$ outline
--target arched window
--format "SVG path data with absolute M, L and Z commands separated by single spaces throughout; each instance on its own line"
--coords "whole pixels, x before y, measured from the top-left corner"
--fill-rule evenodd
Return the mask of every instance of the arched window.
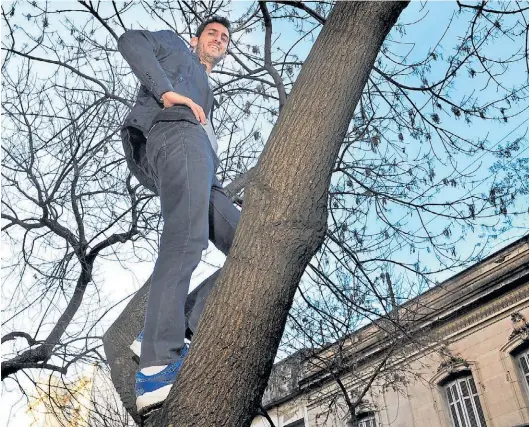
M 442 385 L 444 391 L 446 395 L 446 399 L 448 406 L 453 427 L 486 427 L 486 423 L 484 414 L 475 382 L 470 372 L 466 372 Z
M 437 389 L 444 404 L 439 408 L 440 412 L 444 412 L 450 422 L 451 427 L 487 427 L 487 417 L 483 407 L 482 397 L 477 385 L 480 381 L 477 381 L 475 376 L 478 372 L 475 362 L 466 360 L 460 357 L 451 356 L 440 365 L 436 374 L 430 381 L 434 389 Z

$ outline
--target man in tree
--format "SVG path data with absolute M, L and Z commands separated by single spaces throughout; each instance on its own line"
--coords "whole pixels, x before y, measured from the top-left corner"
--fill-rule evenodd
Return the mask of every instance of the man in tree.
M 122 133 L 127 153 L 133 154 L 128 160 L 133 171 L 152 180 L 159 195 L 164 223 L 158 256 L 153 273 L 145 319 L 144 329 L 131 348 L 140 356 L 140 369 L 136 376 L 136 401 L 138 413 L 144 415 L 162 404 L 174 383 L 187 351 L 186 336 L 190 337 L 197 326 L 206 298 L 214 283 L 215 275 L 201 284 L 188 319 L 183 313 L 192 273 L 200 261 L 203 249 L 207 248 L 208 238 L 225 254 L 229 250 L 239 218 L 239 212 L 224 193 L 215 173 L 219 162 L 216 153 L 217 145 L 211 122 L 213 96 L 208 77 L 214 66 L 225 57 L 230 37 L 230 23 L 226 18 L 212 17 L 201 24 L 191 42 L 191 51 L 179 36 L 171 31 L 127 31 L 118 39 L 119 50 L 141 83 L 136 102 L 124 123 Z

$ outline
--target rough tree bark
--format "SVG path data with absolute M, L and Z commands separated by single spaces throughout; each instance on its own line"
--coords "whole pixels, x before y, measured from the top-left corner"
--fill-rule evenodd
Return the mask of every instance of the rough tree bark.
M 327 218 L 327 198 L 332 168 L 356 106 L 382 43 L 407 3 L 403 2 L 338 2 L 330 15 L 306 61 L 258 163 L 255 174 L 246 189 L 244 209 L 230 254 L 208 302 L 189 354 L 178 380 L 162 410 L 147 422 L 149 426 L 223 426 L 228 427 L 249 426 L 262 398 L 297 285 L 306 266 L 323 241 Z M 114 331 L 127 329 L 125 325 L 139 324 L 142 319 L 127 320 L 123 313 Z M 137 331 L 129 331 L 127 345 Z M 117 341 L 111 344 L 116 349 Z

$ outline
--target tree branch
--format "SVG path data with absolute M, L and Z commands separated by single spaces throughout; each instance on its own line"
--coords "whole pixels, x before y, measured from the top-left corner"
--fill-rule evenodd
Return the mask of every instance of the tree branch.
M 224 188 L 226 195 L 231 199 L 239 193 L 248 183 L 254 175 L 256 171 L 256 167 L 252 167 L 252 168 L 238 176 Z
M 90 3 L 90 5 L 83 1 L 79 1 L 80 4 L 87 8 L 90 13 L 105 27 L 114 38 L 115 40 L 119 40 L 117 35 L 114 31 L 108 24 L 99 14 L 93 7 Z M 114 6 L 115 9 L 115 2 L 113 2 Z M 121 19 L 119 18 L 119 19 L 121 23 Z
M 15 331 L 16 332 L 12 332 L 8 333 L 1 338 L 1 342 L 2 344 L 8 341 L 13 340 L 16 338 L 24 338 L 28 341 L 28 345 L 30 346 L 34 345 L 38 342 L 37 341 L 31 337 L 28 333 Z
M 2 48 L 2 50 L 13 53 L 22 57 L 32 60 L 47 63 L 54 64 L 65 68 L 77 75 L 96 84 L 102 88 L 104 92 L 106 98 L 113 99 L 118 101 L 130 108 L 132 108 L 132 104 L 125 99 L 111 93 L 105 85 L 96 79 L 85 74 L 81 72 L 77 69 L 63 62 L 49 59 L 40 58 L 17 51 L 9 48 Z
M 277 70 L 273 67 L 271 57 L 271 48 L 272 26 L 271 18 L 265 1 L 259 1 L 259 5 L 262 13 L 265 25 L 265 45 L 264 49 L 265 55 L 264 60 L 265 68 L 271 76 L 274 81 L 278 91 L 279 101 L 279 109 L 280 111 L 288 99 L 282 79 Z
M 50 359 L 54 348 L 67 328 L 69 326 L 81 303 L 87 286 L 92 279 L 92 271 L 93 265 L 88 263 L 81 261 L 81 266 L 82 270 L 77 282 L 75 290 L 66 308 L 51 331 L 46 340 L 36 348 L 27 350 L 9 360 L 2 363 L 2 371 L 1 376 L 2 380 L 8 376 L 28 367 L 37 367 L 46 366 L 46 362 Z M 39 363 L 44 361 L 44 365 Z
M 8 361 L 2 362 L 1 375 L 1 379 L 3 380 L 9 376 L 21 370 L 26 369 L 45 369 L 53 371 L 59 372 L 63 375 L 67 373 L 67 368 L 54 365 L 46 363 L 30 362 L 21 362 Z
M 326 18 L 307 6 L 304 2 L 300 1 L 275 1 L 275 3 L 280 4 L 282 4 L 294 7 L 302 10 L 317 20 L 320 24 L 324 24 L 326 22 Z
M 261 405 L 260 404 L 257 414 L 260 415 L 266 419 L 270 425 L 270 427 L 275 427 L 275 424 L 271 418 L 268 414 L 265 408 Z

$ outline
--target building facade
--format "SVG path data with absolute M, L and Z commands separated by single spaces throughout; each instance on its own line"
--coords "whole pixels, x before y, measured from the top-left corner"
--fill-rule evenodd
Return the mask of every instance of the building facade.
M 331 375 L 324 361 L 337 357 L 338 350 L 332 346 L 314 355 L 302 351 L 275 365 L 263 401 L 269 420 L 277 427 L 512 427 L 529 426 L 529 238 L 525 237 L 513 243 L 474 266 L 453 277 L 405 304 L 395 313 L 404 331 L 399 342 L 398 333 L 389 333 L 382 323 L 368 325 L 349 337 L 340 350 L 340 358 L 349 361 L 338 374 Z M 251 427 L 269 427 L 270 423 L 264 415 L 255 418 Z M 352 403 L 357 396 L 361 396 L 351 418 L 344 392 Z

